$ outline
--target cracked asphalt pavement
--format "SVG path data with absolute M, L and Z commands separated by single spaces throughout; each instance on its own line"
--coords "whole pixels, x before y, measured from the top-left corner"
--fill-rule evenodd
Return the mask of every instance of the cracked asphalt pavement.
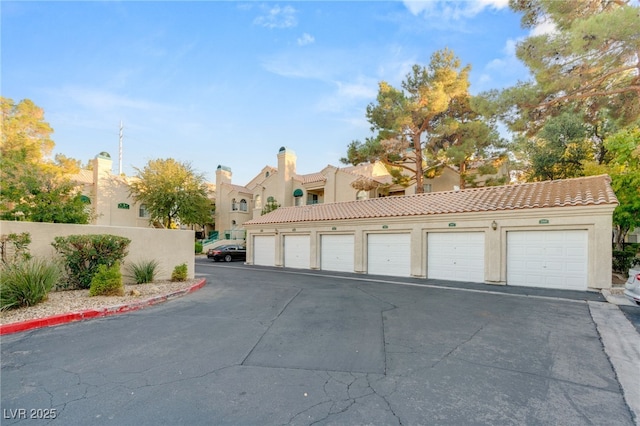
M 353 425 L 494 424 L 567 425 L 598 424 L 634 425 L 634 420 L 585 301 L 477 291 L 459 291 L 430 280 L 405 280 L 409 285 L 395 284 L 399 279 L 245 266 L 241 263 L 215 264 L 203 258 L 196 261 L 196 275 L 207 277 L 207 285 L 199 291 L 168 303 L 127 314 L 3 336 L 1 343 L 1 424 L 119 425 L 204 424 L 227 425 Z

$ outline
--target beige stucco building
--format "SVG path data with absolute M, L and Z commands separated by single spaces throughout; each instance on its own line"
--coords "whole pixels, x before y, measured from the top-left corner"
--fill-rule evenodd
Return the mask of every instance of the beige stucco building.
M 78 174 L 71 176 L 71 180 L 80 186 L 85 201 L 92 214 L 91 225 L 139 227 L 151 227 L 144 205 L 138 203 L 129 195 L 129 184 L 130 178 L 112 173 L 113 162 L 108 153 L 102 152 L 91 161 L 91 168 L 81 170 Z
M 386 167 L 380 162 L 341 168 L 329 165 L 317 172 L 303 175 L 296 172 L 297 155 L 289 148 L 281 147 L 277 155 L 277 167 L 266 166 L 247 184 L 243 186 L 233 184 L 231 169 L 222 165 L 218 166 L 216 172 L 216 205 L 215 226 L 217 230 L 232 238 L 243 238 L 244 232 L 243 224 L 248 221 L 260 217 L 270 203 L 282 207 L 336 203 L 415 193 L 415 184 L 407 187 L 395 184 Z M 438 176 L 432 179 L 424 179 L 425 191 L 430 192 L 451 190 L 459 185 L 460 177 L 457 171 L 446 166 Z
M 609 288 L 611 284 L 611 247 L 612 213 L 618 203 L 607 175 L 584 178 L 360 200 L 354 200 L 325 204 L 284 207 L 244 223 L 247 233 L 247 263 L 259 265 L 461 281 L 580 290 Z
M 91 168 L 82 170 L 77 174 L 71 176 L 71 180 L 80 187 L 85 201 L 92 214 L 91 224 L 103 226 L 138 227 L 162 227 L 151 222 L 145 205 L 138 202 L 130 195 L 130 183 L 135 178 L 112 173 L 113 161 L 108 153 L 102 152 L 91 161 Z M 214 184 L 209 184 L 209 197 L 213 202 L 215 191 Z M 196 229 L 192 226 L 181 226 L 181 229 L 186 229 L 198 231 L 204 231 L 200 228 Z M 212 230 L 213 226 L 207 226 Z

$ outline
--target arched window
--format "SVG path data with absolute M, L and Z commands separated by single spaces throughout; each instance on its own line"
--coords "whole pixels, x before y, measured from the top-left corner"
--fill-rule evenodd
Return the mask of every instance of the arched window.
M 150 215 L 147 209 L 147 208 L 146 204 L 141 204 L 139 207 L 139 217 L 142 218 L 148 218 Z
M 262 208 L 262 202 L 261 197 L 260 195 L 256 195 L 254 198 L 255 202 L 255 208 Z
M 268 170 L 265 174 L 265 178 L 268 178 L 270 176 L 270 172 Z
M 247 201 L 245 199 L 241 199 L 240 204 L 240 211 L 246 212 L 247 211 L 248 211 L 247 205 Z
M 267 202 L 270 203 L 276 202 L 275 201 L 275 200 L 273 196 L 270 196 L 267 198 Z
M 359 200 L 364 200 L 369 198 L 369 195 L 367 191 L 361 190 L 357 192 L 356 199 Z
M 238 205 L 235 198 L 233 198 L 232 201 L 232 211 L 237 211 L 238 209 Z

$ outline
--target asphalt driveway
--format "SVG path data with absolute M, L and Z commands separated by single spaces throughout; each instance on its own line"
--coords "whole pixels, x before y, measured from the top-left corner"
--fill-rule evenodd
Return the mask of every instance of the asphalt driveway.
M 531 296 L 485 292 L 480 286 L 465 286 L 468 292 L 447 288 L 451 283 L 335 274 L 324 274 L 246 266 L 240 263 L 220 264 L 198 259 L 196 273 L 207 278 L 208 284 L 199 291 L 166 304 L 127 314 L 2 337 L 1 386 L 2 424 L 31 424 L 34 417 L 56 417 L 39 422 L 66 425 L 107 424 L 216 424 L 253 425 L 292 424 L 456 424 L 603 424 L 632 425 L 634 421 L 591 315 L 589 304 L 569 293 Z

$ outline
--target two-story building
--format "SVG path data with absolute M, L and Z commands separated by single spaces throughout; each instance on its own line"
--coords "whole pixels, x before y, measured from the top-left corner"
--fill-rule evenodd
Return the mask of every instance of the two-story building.
M 215 228 L 221 233 L 221 237 L 242 238 L 244 234 L 243 224 L 275 208 L 316 204 L 324 204 L 390 196 L 415 194 L 415 184 L 405 187 L 393 183 L 392 177 L 383 163 L 379 162 L 341 168 L 328 165 L 318 172 L 307 174 L 298 174 L 296 168 L 297 157 L 294 151 L 283 146 L 277 153 L 277 167 L 265 166 L 250 182 L 243 186 L 232 183 L 232 170 L 228 167 L 219 164 L 216 171 L 216 203 Z M 458 185 L 460 180 L 458 172 L 446 166 L 436 178 L 424 180 L 425 191 L 430 192 L 452 190 Z

